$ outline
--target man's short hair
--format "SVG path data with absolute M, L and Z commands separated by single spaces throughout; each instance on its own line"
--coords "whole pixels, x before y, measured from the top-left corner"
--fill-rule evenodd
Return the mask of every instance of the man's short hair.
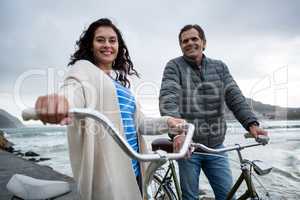
M 182 33 L 189 30 L 193 28 L 197 30 L 199 34 L 199 36 L 205 43 L 206 41 L 206 39 L 205 34 L 203 30 L 199 25 L 195 24 L 194 25 L 188 24 L 190 25 L 186 25 L 180 30 L 179 37 L 179 41 L 181 44 L 181 37 Z

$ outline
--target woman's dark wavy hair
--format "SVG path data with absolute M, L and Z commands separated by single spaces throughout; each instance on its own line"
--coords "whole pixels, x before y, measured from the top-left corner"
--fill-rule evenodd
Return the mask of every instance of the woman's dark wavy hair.
M 97 29 L 102 26 L 110 27 L 116 32 L 119 45 L 118 53 L 116 58 L 113 63 L 112 68 L 117 74 L 116 79 L 118 81 L 124 86 L 130 88 L 130 82 L 127 77 L 127 75 L 131 76 L 132 75 L 139 77 L 138 72 L 134 69 L 133 64 L 129 55 L 129 52 L 124 40 L 123 41 L 122 35 L 119 29 L 112 23 L 110 19 L 102 18 L 90 24 L 90 25 L 81 35 L 79 39 L 76 43 L 77 49 L 73 55 L 71 55 L 70 61 L 67 65 L 73 65 L 77 61 L 82 59 L 87 60 L 95 64 L 96 64 L 92 51 L 91 52 L 93 42 L 94 34 Z

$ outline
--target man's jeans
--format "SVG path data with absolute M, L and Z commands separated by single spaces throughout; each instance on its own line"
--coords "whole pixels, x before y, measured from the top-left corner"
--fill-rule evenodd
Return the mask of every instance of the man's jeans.
M 226 157 L 206 155 L 192 154 L 191 158 L 187 159 L 178 160 L 180 178 L 180 182 L 182 191 L 182 196 L 183 200 L 199 200 L 199 177 L 201 168 L 208 179 L 211 186 L 214 192 L 216 200 L 222 200 L 226 199 L 227 194 L 230 190 L 232 186 L 232 176 L 228 160 L 228 157 L 226 153 L 218 154 Z M 219 145 L 215 148 L 220 148 L 224 147 L 223 145 Z

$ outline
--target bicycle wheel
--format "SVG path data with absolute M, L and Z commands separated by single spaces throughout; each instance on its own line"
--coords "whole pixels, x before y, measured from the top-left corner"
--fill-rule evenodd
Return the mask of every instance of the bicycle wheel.
M 163 182 L 161 177 L 157 174 L 155 174 L 151 183 L 151 185 L 152 195 L 155 200 L 177 200 L 176 196 L 173 190 L 167 184 Z

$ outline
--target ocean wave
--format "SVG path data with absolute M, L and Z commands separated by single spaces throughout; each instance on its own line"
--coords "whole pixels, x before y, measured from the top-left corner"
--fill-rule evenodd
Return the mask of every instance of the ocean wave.
M 68 151 L 68 147 L 67 142 L 63 142 L 59 144 L 55 144 L 51 142 L 51 144 L 44 143 L 37 145 L 31 146 L 31 148 L 25 148 L 25 146 L 18 146 L 24 151 L 33 151 L 39 153 L 39 154 L 47 157 L 48 156 L 52 157 L 53 156 L 57 156 L 57 153 L 64 152 Z
M 55 153 L 59 152 L 66 151 L 68 150 L 68 146 L 65 144 L 56 144 L 58 145 L 49 146 L 51 147 L 47 148 L 47 152 L 50 153 Z
M 64 136 L 66 135 L 66 132 L 23 132 L 25 133 L 9 134 L 8 138 L 22 138 L 39 137 L 43 137 Z
M 66 131 L 66 127 L 54 126 L 56 127 L 48 127 L 42 126 L 44 127 L 33 127 L 17 128 L 10 128 L 0 129 L 2 130 L 8 134 L 16 134 L 28 132 L 35 132 L 33 133 L 40 132 L 59 132 Z
M 38 136 L 39 137 L 54 136 L 65 135 L 66 133 L 66 128 L 64 127 L 27 127 L 25 128 L 19 128 L 3 129 L 3 131 L 8 135 L 5 135 L 9 138 L 22 138 L 22 137 L 26 138 L 30 137 L 34 137 Z
M 269 125 L 271 126 L 266 125 L 268 126 L 263 126 L 264 129 L 287 129 L 296 128 L 300 128 L 300 125 Z
M 297 176 L 300 174 L 289 172 L 287 171 L 273 166 L 272 173 L 275 173 L 280 175 L 288 179 L 298 182 L 300 182 L 300 176 Z

